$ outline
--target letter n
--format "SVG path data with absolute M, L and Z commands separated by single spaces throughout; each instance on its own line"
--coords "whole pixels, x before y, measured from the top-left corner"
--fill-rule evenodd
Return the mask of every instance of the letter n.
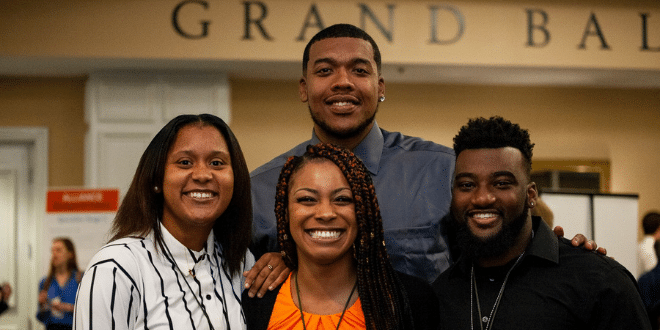
M 386 30 L 382 24 L 371 10 L 371 9 L 364 4 L 359 4 L 361 12 L 360 19 L 362 29 L 366 29 L 366 17 L 368 16 L 378 29 L 389 42 L 393 42 L 393 35 L 394 15 L 394 11 L 395 5 L 391 4 L 387 5 L 388 11 L 388 24 L 389 30 Z

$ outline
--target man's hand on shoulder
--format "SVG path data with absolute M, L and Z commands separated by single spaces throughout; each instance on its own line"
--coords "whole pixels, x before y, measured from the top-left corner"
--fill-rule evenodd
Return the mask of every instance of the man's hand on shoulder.
M 571 244 L 576 247 L 580 247 L 581 246 L 585 249 L 590 251 L 594 251 L 602 255 L 607 255 L 606 249 L 602 247 L 598 247 L 595 241 L 588 239 L 582 234 L 577 233 L 571 241 Z M 555 234 L 559 237 L 564 237 L 564 229 L 560 226 L 555 226 L 553 230 Z
M 263 255 L 250 270 L 243 273 L 246 278 L 245 289 L 248 289 L 248 296 L 252 297 L 256 296 L 260 298 L 263 297 L 267 290 L 271 290 L 271 291 L 285 281 L 291 271 L 285 264 L 280 254 L 276 252 L 270 252 Z

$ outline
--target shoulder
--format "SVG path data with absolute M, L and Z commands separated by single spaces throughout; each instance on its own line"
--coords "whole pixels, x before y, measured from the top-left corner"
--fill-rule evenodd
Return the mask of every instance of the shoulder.
M 398 277 L 403 287 L 409 309 L 415 325 L 415 329 L 436 329 L 439 322 L 439 302 L 437 297 L 430 284 L 420 278 L 399 272 L 397 272 Z
M 452 161 L 455 157 L 454 150 L 450 148 L 440 144 L 417 137 L 408 136 L 398 132 L 391 132 L 381 129 L 383 134 L 384 142 L 384 148 L 397 149 L 408 152 L 413 152 L 437 156 L 435 157 L 445 158 Z
M 127 271 L 133 269 L 139 268 L 139 259 L 144 255 L 153 251 L 153 245 L 149 239 L 135 238 L 122 238 L 109 243 L 104 246 L 93 256 L 85 273 L 87 273 L 94 268 L 114 268 L 118 267 Z
M 433 290 L 431 285 L 423 279 L 410 275 L 396 271 L 397 275 L 403 287 L 410 302 L 413 303 L 413 300 L 420 300 L 430 301 L 438 300 Z
M 623 282 L 636 284 L 634 277 L 625 267 L 615 260 L 609 257 L 601 255 L 591 251 L 588 251 L 580 247 L 573 247 L 567 238 L 559 238 L 559 268 L 561 272 L 570 276 L 571 273 L 578 274 L 593 285 L 601 285 L 607 287 L 615 286 Z
M 281 169 L 288 159 L 289 157 L 293 156 L 302 155 L 305 151 L 306 147 L 309 143 L 309 140 L 298 145 L 286 152 L 274 158 L 268 162 L 260 166 L 251 172 L 250 176 L 253 181 L 263 180 L 264 177 L 270 177 L 269 174 L 275 172 L 279 175 Z
M 261 299 L 256 297 L 250 298 L 248 295 L 248 290 L 244 290 L 242 296 L 242 304 L 246 319 L 248 329 L 266 329 L 272 313 L 277 297 L 282 285 L 281 285 L 271 291 L 267 291 Z

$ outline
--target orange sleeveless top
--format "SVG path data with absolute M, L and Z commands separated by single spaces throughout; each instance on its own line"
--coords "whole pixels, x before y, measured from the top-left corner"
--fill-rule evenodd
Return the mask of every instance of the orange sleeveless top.
M 300 311 L 294 303 L 291 293 L 291 274 L 283 284 L 277 296 L 268 326 L 268 329 L 287 330 L 303 330 L 303 325 L 301 319 Z M 327 315 L 319 315 L 303 312 L 306 328 L 308 330 L 335 330 L 342 313 Z M 360 298 L 350 307 L 346 311 L 340 325 L 340 329 L 366 329 L 364 315 L 361 306 Z

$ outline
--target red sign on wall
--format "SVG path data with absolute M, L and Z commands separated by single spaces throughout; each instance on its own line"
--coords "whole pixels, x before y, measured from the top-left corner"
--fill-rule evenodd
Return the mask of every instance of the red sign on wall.
M 119 189 L 83 189 L 81 190 L 60 190 L 48 191 L 47 198 L 47 213 L 68 212 L 73 212 L 77 213 L 84 212 L 113 212 L 117 211 L 119 203 Z

